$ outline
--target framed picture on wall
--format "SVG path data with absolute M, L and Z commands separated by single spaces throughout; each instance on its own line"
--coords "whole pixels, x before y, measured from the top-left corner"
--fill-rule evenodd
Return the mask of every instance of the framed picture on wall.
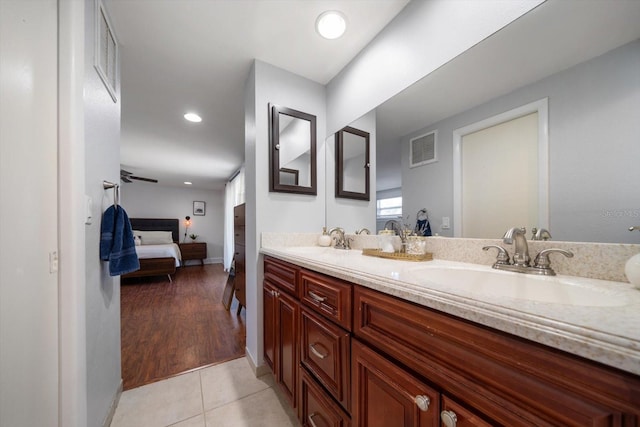
M 205 216 L 206 212 L 206 203 L 203 201 L 194 201 L 193 204 L 193 215 L 196 216 Z

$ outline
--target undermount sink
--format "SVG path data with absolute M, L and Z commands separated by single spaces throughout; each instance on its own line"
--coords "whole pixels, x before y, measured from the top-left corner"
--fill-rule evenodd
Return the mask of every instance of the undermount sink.
M 578 306 L 606 307 L 627 305 L 628 301 L 625 296 L 581 285 L 577 279 L 558 277 L 545 277 L 516 273 L 489 270 L 437 267 L 424 267 L 410 272 L 409 274 L 415 283 L 422 284 L 432 283 L 447 287 L 453 293 L 484 295 L 548 303 Z

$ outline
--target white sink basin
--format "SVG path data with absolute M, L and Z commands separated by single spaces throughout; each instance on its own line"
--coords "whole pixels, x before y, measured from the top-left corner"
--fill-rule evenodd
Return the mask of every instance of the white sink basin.
M 415 269 L 409 272 L 412 281 L 418 284 L 426 284 L 431 283 L 446 286 L 450 292 L 460 294 L 485 295 L 547 303 L 581 306 L 605 307 L 627 305 L 627 298 L 623 295 L 582 285 L 579 279 L 574 279 L 562 277 L 547 277 L 491 270 L 482 270 L 458 268 L 436 267 L 425 267 L 420 269 Z

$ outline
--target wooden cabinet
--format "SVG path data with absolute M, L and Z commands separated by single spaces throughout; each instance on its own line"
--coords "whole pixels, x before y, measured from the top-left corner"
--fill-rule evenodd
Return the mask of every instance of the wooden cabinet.
M 563 352 L 362 287 L 354 287 L 354 335 L 384 353 L 398 365 L 402 365 L 433 384 L 444 396 L 444 409 L 458 414 L 458 425 L 555 426 L 623 426 L 637 425 L 640 421 L 640 378 Z
M 246 307 L 246 269 L 245 256 L 246 252 L 245 247 L 245 203 L 234 207 L 234 253 L 235 269 L 234 288 L 235 296 L 239 303 L 237 311 L 239 315 L 242 307 Z
M 304 369 L 300 369 L 300 396 L 298 408 L 298 416 L 301 423 L 304 427 L 351 427 L 351 422 L 349 415 L 337 404 L 328 396 L 322 387 L 318 385 L 311 375 Z
M 284 393 L 294 409 L 296 407 L 299 358 L 298 354 L 299 338 L 298 326 L 300 305 L 295 292 L 290 294 L 289 289 L 297 290 L 297 268 L 282 262 L 265 258 L 265 271 L 269 270 L 269 275 L 265 274 L 265 279 L 263 283 L 264 347 L 264 357 L 266 361 L 272 368 L 276 382 Z M 286 280 L 289 276 L 291 280 L 287 287 L 283 287 L 278 284 Z
M 206 243 L 202 242 L 196 242 L 192 243 L 180 243 L 179 246 L 183 263 L 190 260 L 199 260 L 203 266 L 204 264 L 204 260 L 207 256 L 207 247 Z
M 361 427 L 429 427 L 439 425 L 440 394 L 428 385 L 408 373 L 357 340 L 352 341 L 353 368 L 352 372 L 354 392 L 353 410 L 352 414 L 354 425 Z
M 500 426 L 640 426 L 640 377 L 484 326 L 332 277 L 266 257 L 264 297 L 265 325 L 265 360 L 273 367 L 277 380 L 290 399 L 298 402 L 298 416 L 303 426 L 414 427 L 436 426 L 477 427 Z

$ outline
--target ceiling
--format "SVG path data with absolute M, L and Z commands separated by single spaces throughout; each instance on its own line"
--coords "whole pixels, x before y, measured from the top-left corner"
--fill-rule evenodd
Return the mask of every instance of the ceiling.
M 244 85 L 253 60 L 258 59 L 325 85 L 344 67 L 402 10 L 409 0 L 332 0 L 107 0 L 106 4 L 120 49 L 122 114 L 121 123 L 121 166 L 136 175 L 159 179 L 159 185 L 184 186 L 184 181 L 191 181 L 195 189 L 222 189 L 228 179 L 244 162 Z M 347 16 L 348 26 L 344 36 L 336 40 L 324 40 L 315 31 L 314 24 L 318 15 L 327 10 L 339 10 Z M 204 120 L 200 123 L 187 122 L 182 115 L 188 111 L 197 112 Z

